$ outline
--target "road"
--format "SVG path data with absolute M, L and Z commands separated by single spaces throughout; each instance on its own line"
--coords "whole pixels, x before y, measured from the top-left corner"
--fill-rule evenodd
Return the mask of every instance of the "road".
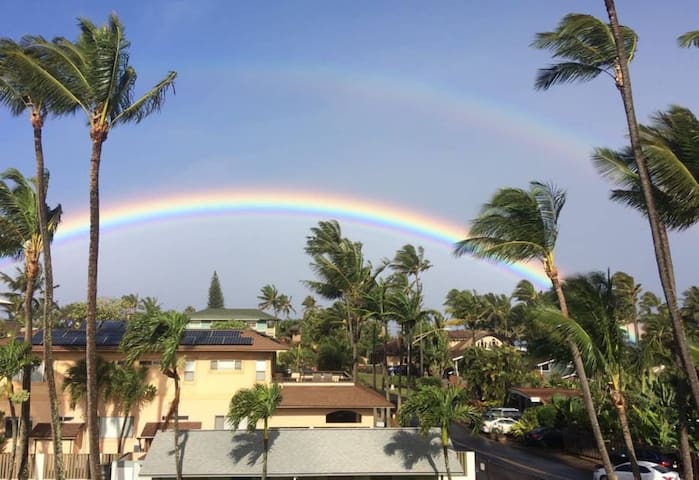
M 507 443 L 503 444 L 472 433 L 461 425 L 453 424 L 451 430 L 451 440 L 456 450 L 476 451 L 476 480 L 590 480 L 594 466 L 594 462 L 562 454 L 549 454 L 540 450 Z

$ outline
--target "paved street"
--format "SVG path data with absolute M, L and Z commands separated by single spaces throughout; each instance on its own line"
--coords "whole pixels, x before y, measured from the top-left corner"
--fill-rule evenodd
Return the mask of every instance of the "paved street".
M 452 442 L 457 450 L 471 450 L 476 452 L 476 480 L 590 480 L 595 462 L 561 454 L 549 454 L 542 450 L 526 448 L 518 445 L 496 442 L 479 435 L 473 435 L 468 429 L 456 424 L 452 426 Z

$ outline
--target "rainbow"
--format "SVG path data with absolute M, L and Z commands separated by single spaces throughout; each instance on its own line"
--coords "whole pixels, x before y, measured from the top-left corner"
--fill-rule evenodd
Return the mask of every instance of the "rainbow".
M 429 214 L 374 201 L 368 201 L 320 192 L 273 191 L 236 189 L 178 194 L 168 197 L 132 199 L 116 205 L 103 205 L 100 215 L 101 232 L 109 232 L 155 222 L 167 222 L 179 218 L 228 215 L 288 215 L 315 218 L 333 218 L 382 230 L 406 234 L 439 244 L 451 250 L 455 242 L 464 238 L 468 233 L 464 227 Z M 89 230 L 89 216 L 87 212 L 74 216 L 66 215 L 58 230 L 55 240 L 60 243 L 86 236 Z M 541 288 L 548 288 L 550 282 L 541 269 L 532 264 L 519 263 L 513 264 L 497 263 L 497 267 L 526 278 Z

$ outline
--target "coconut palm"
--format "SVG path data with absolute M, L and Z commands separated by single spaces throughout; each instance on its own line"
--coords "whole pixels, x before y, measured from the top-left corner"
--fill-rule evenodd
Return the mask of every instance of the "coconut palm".
M 80 359 L 66 371 L 61 389 L 69 394 L 70 409 L 74 409 L 79 402 L 86 401 L 87 397 L 87 363 L 85 359 Z M 113 364 L 107 361 L 102 357 L 98 356 L 96 366 L 98 374 L 98 390 L 102 398 L 107 399 L 105 392 L 106 388 L 112 383 Z
M 184 337 L 188 320 L 187 315 L 173 311 L 162 312 L 154 311 L 141 314 L 127 324 L 127 329 L 121 341 L 120 348 L 125 355 L 126 363 L 131 364 L 144 355 L 160 353 L 160 367 L 163 374 L 174 381 L 175 393 L 163 423 L 162 430 L 166 430 L 170 421 L 174 418 L 174 442 L 177 479 L 181 479 L 182 475 L 181 454 L 179 440 L 179 413 L 180 389 L 180 376 L 178 372 L 178 348 Z
M 450 435 L 450 428 L 453 422 L 474 423 L 478 421 L 480 414 L 476 408 L 464 403 L 464 389 L 453 385 L 444 388 L 435 386 L 423 386 L 407 399 L 402 405 L 398 412 L 399 423 L 405 426 L 410 425 L 414 419 L 417 419 L 420 432 L 426 436 L 432 427 L 438 426 L 440 430 L 440 439 L 447 473 L 449 480 L 452 478 L 448 457 L 448 450 Z
M 628 380 L 633 376 L 628 346 L 624 330 L 618 321 L 618 300 L 611 275 L 600 272 L 594 272 L 587 275 L 581 275 L 566 279 L 563 285 L 571 316 L 563 316 L 559 310 L 543 309 L 538 312 L 538 320 L 544 322 L 566 341 L 576 344 L 590 372 L 596 373 L 604 378 L 613 405 L 617 412 L 622 431 L 622 435 L 635 477 L 641 480 L 629 424 L 626 392 Z
M 352 348 L 353 380 L 357 381 L 358 345 L 364 320 L 370 317 L 363 307 L 366 302 L 367 295 L 376 284 L 376 277 L 383 271 L 385 265 L 373 270 L 372 264 L 364 260 L 361 244 L 342 237 L 341 229 L 337 220 L 319 222 L 318 226 L 311 229 L 312 234 L 307 237 L 305 252 L 312 256 L 311 268 L 320 280 L 304 281 L 305 285 L 318 294 L 330 300 L 337 300 L 343 304 L 342 310 L 345 315 L 344 321 Z
M 462 290 L 452 289 L 447 294 L 445 302 L 445 311 L 452 316 L 452 323 L 457 322 L 471 331 L 472 335 L 472 345 L 476 342 L 476 331 L 483 326 L 486 311 L 484 310 L 482 297 L 474 290 Z
M 413 277 L 410 287 L 416 287 L 420 290 L 419 274 L 431 268 L 432 266 L 431 262 L 424 258 L 424 248 L 420 246 L 416 248 L 411 244 L 406 244 L 396 252 L 393 260 L 390 264 L 390 268 L 399 273 Z
M 99 234 L 99 172 L 103 145 L 111 129 L 121 124 L 139 122 L 161 108 L 168 90 L 173 88 L 176 73 L 172 72 L 138 99 L 133 99 L 137 73 L 129 63 L 130 42 L 125 38 L 123 26 L 116 14 L 111 14 L 106 25 L 99 27 L 87 19 L 81 18 L 78 22 L 80 33 L 78 40 L 74 43 L 62 38 L 49 42 L 37 37 L 26 41 L 26 48 L 31 50 L 38 60 L 29 73 L 36 81 L 37 86 L 49 92 L 59 92 L 73 104 L 73 109 L 84 113 L 88 122 L 92 148 L 90 162 L 89 196 L 90 200 L 90 220 L 87 299 L 88 307 L 86 323 L 89 392 L 88 433 L 90 450 L 93 454 L 99 452 L 99 437 L 96 406 L 97 402 L 96 381 L 95 377 L 97 278 Z M 98 455 L 91 455 L 90 468 L 94 479 L 102 475 L 98 463 Z
M 257 297 L 259 301 L 258 306 L 262 311 L 271 309 L 276 320 L 278 318 L 279 304 L 280 295 L 275 285 L 267 284 L 261 288 L 260 293 Z
M 552 185 L 532 181 L 529 190 L 513 188 L 504 188 L 497 191 L 489 202 L 482 207 L 478 217 L 472 223 L 469 237 L 457 243 L 454 251 L 457 256 L 469 254 L 479 257 L 512 263 L 524 261 L 539 260 L 543 265 L 544 271 L 550 280 L 557 297 L 562 315 L 568 317 L 568 310 L 555 261 L 554 253 L 558 232 L 558 220 L 566 198 L 565 192 Z M 612 473 L 612 467 L 599 424 L 582 356 L 575 342 L 568 342 L 597 447 L 601 455 L 606 471 Z
M 37 179 L 26 179 L 17 169 L 8 169 L 0 175 L 0 224 L 3 228 L 3 249 L 18 258 L 23 256 L 25 264 L 24 318 L 25 322 L 24 337 L 26 343 L 30 346 L 33 329 L 33 311 L 32 304 L 35 292 L 36 282 L 40 274 L 40 259 L 45 241 L 50 242 L 60 220 L 61 212 L 60 205 L 51 210 L 45 203 L 41 209 L 37 194 Z M 20 467 L 18 471 L 19 478 L 27 478 L 29 474 L 28 458 L 29 446 L 28 430 L 30 413 L 30 397 L 21 405 L 22 421 L 20 433 Z M 24 368 L 22 387 L 30 396 L 31 388 L 31 365 Z M 42 237 L 38 210 L 43 210 L 48 220 L 48 237 Z
M 631 29 L 619 24 L 614 0 L 604 0 L 609 20 L 609 25 L 590 15 L 571 14 L 563 18 L 556 31 L 537 34 L 533 47 L 551 50 L 554 57 L 563 60 L 549 68 L 540 70 L 536 82 L 537 88 L 546 89 L 556 84 L 591 79 L 604 72 L 612 77 L 619 92 L 624 106 L 631 148 L 637 169 L 640 188 L 646 207 L 659 275 L 672 322 L 674 334 L 684 369 L 688 377 L 695 405 L 699 406 L 699 377 L 692 362 L 678 308 L 672 259 L 666 232 L 656 207 L 650 171 L 643 152 L 641 138 L 636 117 L 628 65 L 635 55 L 637 36 Z
M 123 418 L 118 437 L 118 455 L 123 452 L 127 429 L 127 423 L 130 413 L 134 410 L 138 410 L 145 404 L 150 402 L 155 398 L 156 392 L 156 386 L 147 383 L 146 379 L 148 371 L 148 367 L 144 366 L 136 367 L 132 365 L 125 365 L 115 364 L 111 373 L 111 381 L 106 387 L 104 395 L 114 403 L 116 411 L 122 413 Z
M 270 385 L 256 384 L 252 389 L 240 389 L 231 399 L 227 416 L 228 420 L 236 431 L 243 420 L 247 420 L 247 430 L 252 433 L 256 430 L 258 422 L 262 419 L 263 425 L 263 455 L 262 480 L 266 480 L 267 476 L 267 465 L 269 446 L 269 429 L 268 420 L 272 416 L 282 400 L 282 389 L 279 384 L 273 383 Z
M 693 47 L 699 47 L 699 30 L 694 30 L 696 31 L 691 31 L 684 34 L 678 37 L 678 42 L 679 46 L 684 48 Z

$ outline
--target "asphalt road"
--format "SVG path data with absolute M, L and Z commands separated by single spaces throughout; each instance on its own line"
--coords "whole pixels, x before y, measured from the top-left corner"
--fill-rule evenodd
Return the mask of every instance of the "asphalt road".
M 591 480 L 595 462 L 589 460 L 534 448 L 528 448 L 512 443 L 502 443 L 494 441 L 477 434 L 472 434 L 469 430 L 458 424 L 453 424 L 451 430 L 451 439 L 455 449 L 472 451 L 476 451 L 476 480 Z

